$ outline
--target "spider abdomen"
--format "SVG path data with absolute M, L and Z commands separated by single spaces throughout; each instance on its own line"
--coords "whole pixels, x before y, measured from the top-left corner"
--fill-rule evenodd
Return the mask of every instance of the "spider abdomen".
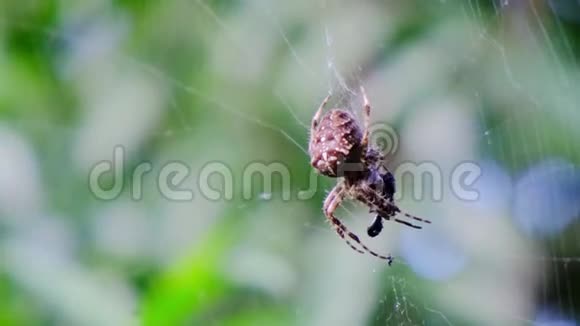
M 326 113 L 312 130 L 309 146 L 309 150 L 311 158 L 311 165 L 322 174 L 329 177 L 335 177 L 339 176 L 339 165 L 345 162 L 356 162 L 360 161 L 362 132 L 355 118 L 350 112 L 340 109 L 332 109 Z

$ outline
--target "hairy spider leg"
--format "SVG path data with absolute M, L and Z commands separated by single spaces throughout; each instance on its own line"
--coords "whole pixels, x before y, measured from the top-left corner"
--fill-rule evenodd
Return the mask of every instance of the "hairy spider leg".
M 363 115 L 364 127 L 363 136 L 361 142 L 362 149 L 362 153 L 366 153 L 367 151 L 369 139 L 370 114 L 371 108 L 369 100 L 368 100 L 366 92 L 363 86 L 361 86 L 360 89 L 362 94 L 363 100 Z
M 335 230 L 338 234 L 352 249 L 361 254 L 365 254 L 363 253 L 365 252 L 356 247 L 345 237 L 344 232 L 343 230 L 339 228 L 335 228 Z
M 317 126 L 323 110 L 327 104 L 331 96 L 331 94 L 328 94 L 319 107 L 316 112 L 312 120 L 311 127 L 312 128 L 316 128 Z
M 325 216 L 327 216 L 327 220 L 333 225 L 335 230 L 340 237 L 354 250 L 362 254 L 365 252 L 356 247 L 345 237 L 344 233 L 346 228 L 341 228 L 339 225 L 343 224 L 338 220 L 338 225 L 334 222 L 332 218 L 328 218 L 328 216 L 326 213 L 327 208 L 335 210 L 339 203 L 338 199 L 342 197 L 342 193 L 343 189 L 342 185 L 336 185 L 334 189 L 330 192 L 323 205 Z
M 374 256 L 387 261 L 390 266 L 393 261 L 392 255 L 384 256 L 379 254 L 370 249 L 360 241 L 359 237 L 355 234 L 349 231 L 345 225 L 337 218 L 333 215 L 335 211 L 343 200 L 344 198 L 344 186 L 341 184 L 335 187 L 331 192 L 325 201 L 323 206 L 325 215 L 335 228 L 336 232 L 354 249 L 359 252 L 361 251 L 357 249 L 349 243 L 348 239 L 346 239 L 345 234 L 363 248 L 367 252 Z

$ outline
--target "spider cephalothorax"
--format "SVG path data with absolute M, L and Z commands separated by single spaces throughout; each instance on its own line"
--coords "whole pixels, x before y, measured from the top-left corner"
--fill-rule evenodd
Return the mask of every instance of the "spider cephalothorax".
M 348 230 L 342 222 L 334 216 L 334 212 L 345 198 L 356 199 L 369 207 L 371 213 L 378 213 L 367 230 L 369 236 L 374 237 L 381 233 L 383 220 L 393 220 L 413 228 L 420 229 L 421 227 L 395 217 L 399 213 L 408 218 L 425 223 L 431 222 L 403 212 L 395 205 L 393 198 L 395 191 L 395 180 L 391 172 L 382 165 L 383 155 L 377 150 L 369 146 L 369 133 L 370 105 L 363 87 L 361 87 L 364 103 L 363 111 L 364 115 L 364 130 L 360 127 L 355 118 L 350 112 L 342 109 L 332 109 L 323 115 L 323 110 L 331 95 L 326 97 L 314 116 L 312 121 L 309 148 L 311 159 L 311 165 L 321 174 L 329 177 L 342 178 L 325 200 L 323 208 L 325 216 L 332 224 L 339 235 L 356 251 L 363 253 L 363 251 L 354 246 L 345 236 L 353 240 L 365 250 L 373 255 L 386 260 L 391 264 L 393 257 L 379 255 L 365 246 L 360 240 L 358 236 Z

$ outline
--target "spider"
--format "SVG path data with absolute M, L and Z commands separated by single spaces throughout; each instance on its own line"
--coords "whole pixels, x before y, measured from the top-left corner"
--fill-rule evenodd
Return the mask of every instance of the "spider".
M 402 212 L 395 204 L 393 198 L 396 190 L 394 176 L 382 163 L 384 156 L 380 151 L 369 145 L 369 128 L 371 107 L 364 88 L 360 86 L 363 99 L 364 130 L 360 127 L 355 118 L 349 111 L 335 107 L 324 114 L 322 113 L 330 98 L 330 94 L 325 98 L 312 119 L 309 145 L 310 163 L 320 174 L 333 178 L 341 178 L 324 201 L 323 208 L 324 214 L 339 236 L 354 250 L 360 253 L 367 252 L 379 258 L 387 261 L 390 267 L 393 261 L 392 255 L 383 256 L 370 249 L 333 214 L 344 199 L 354 199 L 370 207 L 369 213 L 377 213 L 367 231 L 368 236 L 375 237 L 383 230 L 383 220 L 392 220 L 412 228 L 419 229 L 423 227 L 395 217 L 399 212 L 404 217 L 430 225 L 431 221 Z M 363 250 L 354 246 L 349 239 L 357 243 Z

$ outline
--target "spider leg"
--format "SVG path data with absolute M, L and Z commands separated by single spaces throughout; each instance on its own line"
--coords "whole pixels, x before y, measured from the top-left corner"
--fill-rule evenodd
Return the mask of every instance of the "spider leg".
M 313 129 L 317 127 L 319 120 L 322 114 L 323 109 L 324 109 L 328 102 L 331 96 L 331 94 L 328 94 L 319 107 L 314 116 L 312 120 L 311 127 Z
M 390 216 L 391 217 L 398 213 L 401 214 L 406 217 L 427 224 L 431 224 L 430 220 L 420 218 L 416 216 L 404 212 L 394 204 L 391 202 L 387 202 L 382 205 L 388 206 L 388 210 L 393 212 L 393 213 L 384 219 L 390 220 Z M 398 223 L 417 229 L 422 229 L 422 226 L 417 225 L 397 218 L 392 219 Z
M 422 229 L 422 227 L 417 225 L 415 225 L 409 222 L 401 220 L 402 219 L 394 218 L 393 220 L 398 223 L 403 224 L 412 228 L 418 229 Z
M 403 224 L 409 227 L 416 229 L 422 229 L 423 227 L 419 225 L 416 225 L 404 220 L 397 218 L 392 218 L 397 214 L 395 213 L 389 213 L 379 212 L 379 213 L 376 217 L 376 219 L 380 218 L 388 221 L 392 220 L 398 223 Z M 369 229 L 373 227 L 375 225 L 374 224 L 369 227 Z M 377 223 L 375 219 L 373 223 Z M 371 203 L 367 203 L 365 204 L 369 204 Z M 370 233 L 369 236 L 371 236 Z M 375 236 L 377 235 L 372 235 Z
M 344 185 L 341 184 L 336 186 L 331 192 L 325 201 L 324 206 L 324 213 L 327 218 L 332 224 L 335 228 L 336 232 L 354 249 L 361 252 L 349 243 L 345 236 L 345 234 L 351 239 L 355 241 L 359 245 L 367 252 L 374 256 L 384 260 L 387 260 L 389 265 L 391 265 L 393 260 L 392 255 L 384 256 L 377 253 L 370 249 L 360 241 L 359 237 L 355 234 L 349 231 L 345 225 L 337 218 L 333 215 L 335 211 L 343 200 L 344 198 Z
M 358 197 L 357 199 L 370 207 L 372 212 L 377 212 L 379 216 L 380 216 L 386 220 L 389 220 L 397 214 L 399 213 L 408 218 L 427 224 L 431 224 L 431 220 L 424 219 L 404 212 L 399 208 L 392 202 L 382 196 L 377 192 L 373 189 L 369 187 L 364 187 L 362 190 L 364 195 Z M 422 227 L 400 219 L 398 218 L 392 218 L 396 222 L 411 227 L 415 229 L 422 229 Z
M 397 207 L 398 213 L 402 214 L 403 215 L 408 218 L 422 222 L 427 224 L 431 224 L 431 221 L 427 219 L 421 218 L 414 215 L 412 215 L 402 211 Z
M 354 250 L 364 255 L 364 252 L 356 247 L 345 237 L 343 228 L 338 227 L 333 221 L 332 219 L 328 219 L 328 215 L 326 213 L 327 210 L 332 208 L 333 212 L 335 210 L 343 199 L 344 194 L 343 193 L 344 189 L 342 184 L 338 184 L 329 194 L 324 203 L 323 208 L 328 221 L 333 224 L 335 230 L 340 237 Z
M 365 90 L 363 86 L 360 87 L 364 103 L 363 106 L 363 113 L 364 129 L 361 144 L 364 153 L 368 152 L 367 151 L 369 139 L 370 114 L 371 107 Z

